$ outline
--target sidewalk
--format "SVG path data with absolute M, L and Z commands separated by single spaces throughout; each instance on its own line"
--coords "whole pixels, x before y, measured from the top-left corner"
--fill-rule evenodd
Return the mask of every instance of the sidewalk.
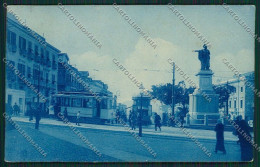
M 154 130 L 154 126 L 151 126 L 147 127 L 143 127 L 143 134 L 155 135 L 160 136 L 166 136 L 181 137 L 188 138 L 186 134 L 180 128 L 176 127 L 162 127 L 162 131 L 156 131 Z M 118 125 L 105 125 L 87 124 L 81 123 L 81 126 L 78 126 L 74 124 L 76 123 L 71 123 L 74 127 L 83 128 L 112 131 L 119 132 L 125 132 L 129 131 L 122 125 L 123 126 Z M 211 130 L 193 129 L 188 129 L 187 127 L 186 131 L 191 133 L 195 138 L 199 139 L 203 139 L 216 140 L 216 135 L 215 131 Z M 60 121 L 50 118 L 43 118 L 40 120 L 40 124 L 51 125 L 62 126 L 66 126 L 68 125 Z M 29 117 L 21 116 L 17 117 L 15 116 L 11 118 L 15 121 L 30 123 L 35 123 L 35 118 L 33 121 L 29 121 Z M 237 137 L 232 134 L 232 132 L 225 131 L 227 132 L 224 132 L 225 141 L 237 141 L 238 139 Z M 138 126 L 134 132 L 138 133 Z

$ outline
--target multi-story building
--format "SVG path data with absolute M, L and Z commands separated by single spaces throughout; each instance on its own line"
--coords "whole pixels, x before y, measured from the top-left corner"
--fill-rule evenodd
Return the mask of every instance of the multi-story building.
M 242 75 L 247 79 L 244 81 L 240 80 L 242 79 L 236 78 L 220 83 L 223 85 L 228 83 L 230 85 L 235 87 L 235 92 L 231 93 L 228 102 L 229 114 L 230 114 L 232 119 L 233 119 L 237 118 L 235 117 L 241 115 L 243 119 L 249 120 L 253 120 L 254 112 L 254 89 L 253 91 L 254 85 L 254 72 L 249 72 Z
M 58 92 L 75 92 L 84 91 L 83 83 L 82 85 L 79 81 L 80 80 L 86 81 L 81 77 L 81 75 L 81 74 L 78 70 L 78 69 L 69 64 L 69 58 L 67 54 L 65 53 L 61 53 L 59 54 L 58 71 Z M 80 77 L 76 77 L 79 76 L 80 76 Z
M 65 53 L 60 53 L 58 61 L 58 94 L 53 96 L 52 105 L 57 109 L 50 113 L 56 115 L 57 113 L 66 109 L 70 118 L 74 119 L 78 111 L 81 111 L 82 117 L 84 121 L 88 122 L 97 123 L 101 121 L 108 121 L 115 118 L 114 110 L 115 110 L 113 105 L 114 99 L 112 92 L 108 91 L 108 86 L 99 80 L 93 80 L 89 76 L 89 71 L 78 71 L 78 69 L 72 66 L 69 61 L 69 56 Z
M 28 105 L 41 103 L 42 109 L 47 109 L 49 105 L 51 95 L 57 93 L 57 63 L 58 55 L 60 51 L 56 48 L 50 44 L 46 42 L 46 39 L 42 36 L 20 24 L 12 14 L 7 13 L 7 21 L 6 62 L 6 102 L 13 106 L 16 102 L 18 104 L 22 113 L 26 112 Z

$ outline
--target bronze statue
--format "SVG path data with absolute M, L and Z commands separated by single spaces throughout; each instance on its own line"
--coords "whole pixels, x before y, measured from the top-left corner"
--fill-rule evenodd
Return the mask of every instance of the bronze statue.
M 198 52 L 198 59 L 200 60 L 201 64 L 201 70 L 211 70 L 209 69 L 210 67 L 210 51 L 208 50 L 206 45 L 204 43 L 203 48 L 205 49 L 199 50 L 195 50 L 192 52 Z

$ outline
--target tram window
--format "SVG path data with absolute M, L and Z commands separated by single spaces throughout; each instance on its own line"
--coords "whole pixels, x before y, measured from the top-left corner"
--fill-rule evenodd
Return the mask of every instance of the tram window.
M 69 98 L 65 98 L 65 105 L 63 106 L 69 106 Z
M 109 103 L 108 108 L 109 109 L 113 108 L 112 107 L 112 100 L 107 100 L 109 101 L 108 105 Z
M 102 99 L 101 104 L 101 108 L 103 109 L 107 109 L 107 99 Z
M 60 97 L 57 97 L 57 104 L 60 104 Z
M 61 98 L 61 101 L 60 106 L 64 106 L 64 98 Z
M 87 103 L 89 102 L 89 99 L 83 99 L 83 107 L 86 108 L 88 107 Z
M 81 104 L 81 100 L 83 99 L 77 98 L 73 98 L 72 101 L 72 107 L 82 107 Z
M 87 107 L 90 108 L 92 108 L 92 100 L 89 100 L 87 103 Z

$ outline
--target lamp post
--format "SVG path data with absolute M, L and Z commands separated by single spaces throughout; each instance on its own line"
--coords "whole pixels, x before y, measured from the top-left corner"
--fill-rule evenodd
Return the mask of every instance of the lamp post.
M 143 113 L 142 108 L 142 103 L 143 93 L 141 90 L 140 96 L 141 94 L 140 103 L 139 118 L 139 137 L 142 137 L 142 117 Z M 143 86 L 141 83 L 140 89 L 143 90 Z

